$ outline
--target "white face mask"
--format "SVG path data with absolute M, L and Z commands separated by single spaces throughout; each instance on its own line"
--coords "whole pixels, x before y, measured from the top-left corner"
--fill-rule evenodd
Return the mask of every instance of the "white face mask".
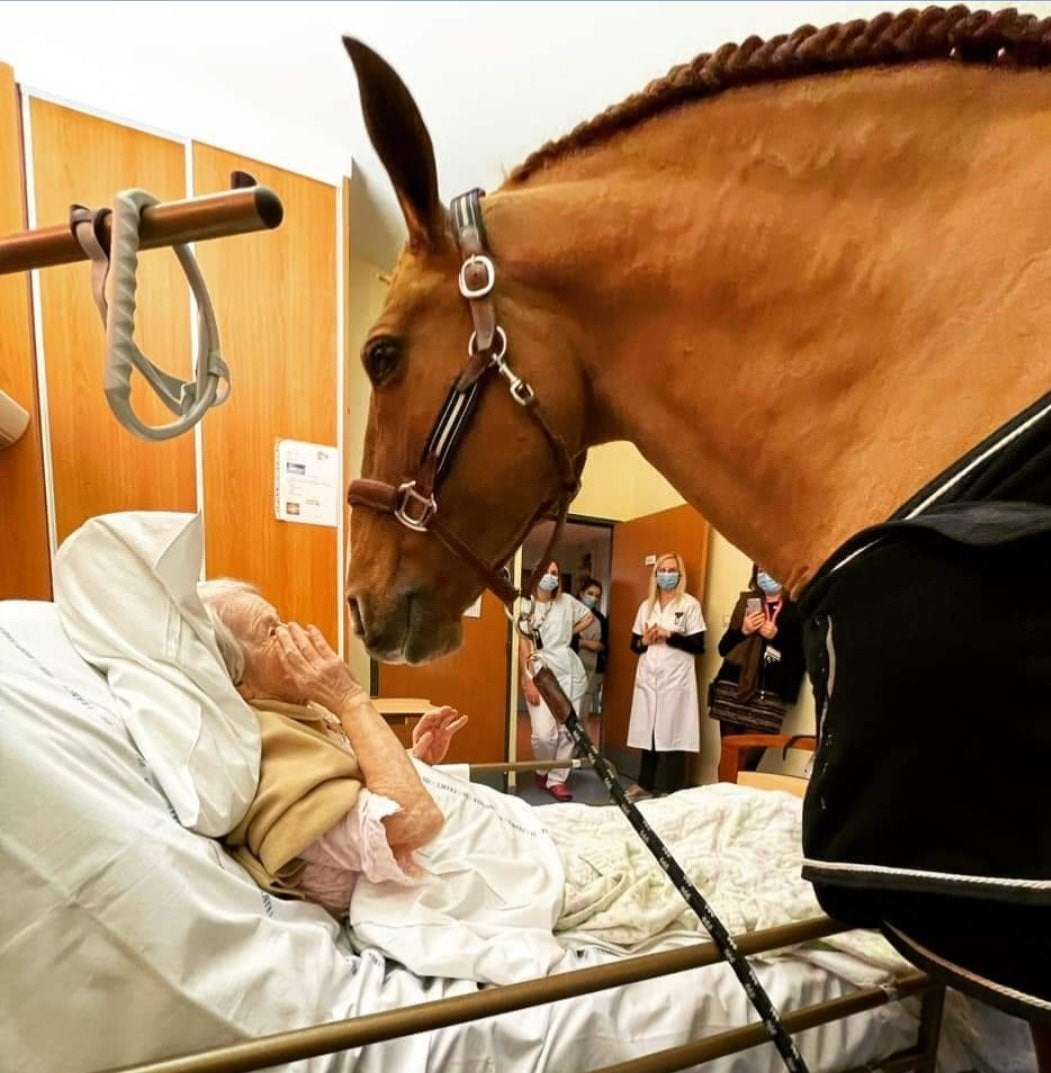
M 548 573 L 539 578 L 538 586 L 543 592 L 552 593 L 559 587 L 559 577 L 553 574 Z
M 677 570 L 668 570 L 662 569 L 657 571 L 656 576 L 656 583 L 659 589 L 666 591 L 673 590 L 678 586 L 680 575 Z

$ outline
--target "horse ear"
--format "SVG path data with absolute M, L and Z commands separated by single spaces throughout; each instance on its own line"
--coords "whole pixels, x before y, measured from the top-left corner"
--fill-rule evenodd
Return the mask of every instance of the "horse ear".
M 356 71 L 365 124 L 370 139 L 392 183 L 408 227 L 411 245 L 437 246 L 445 235 L 446 223 L 444 208 L 439 198 L 435 161 L 432 142 L 422 117 L 409 91 L 395 71 L 379 55 L 356 39 L 343 36 L 343 42 Z

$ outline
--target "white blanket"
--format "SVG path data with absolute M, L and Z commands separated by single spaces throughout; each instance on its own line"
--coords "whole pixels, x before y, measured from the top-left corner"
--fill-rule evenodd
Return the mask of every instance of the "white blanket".
M 553 933 L 563 899 L 564 875 L 558 852 L 534 810 L 523 801 L 417 763 L 422 780 L 447 819 L 440 835 L 415 855 L 423 873 L 413 886 L 357 879 L 348 914 L 356 942 L 374 945 L 419 975 L 450 977 L 486 983 L 510 983 L 549 973 L 566 952 Z
M 358 880 L 348 917 L 356 942 L 379 948 L 420 975 L 439 975 L 485 983 L 507 983 L 552 971 L 567 949 L 599 946 L 616 954 L 649 951 L 675 937 L 704 935 L 701 924 L 618 809 L 569 804 L 532 808 L 521 800 L 419 765 L 422 778 L 447 819 L 441 834 L 417 855 L 424 875 L 412 886 Z M 641 811 L 733 934 L 814 918 L 822 913 L 810 885 L 800 877 L 801 802 L 791 795 L 718 784 L 643 803 Z M 842 959 L 860 986 L 910 968 L 880 936 L 870 933 L 852 933 L 826 942 L 858 959 Z
M 801 878 L 801 801 L 793 795 L 722 783 L 685 790 L 665 798 L 640 802 L 641 812 L 733 935 L 815 918 L 822 913 L 810 883 Z M 618 809 L 552 804 L 536 809 L 558 848 L 567 873 L 566 905 L 558 928 L 567 944 L 598 944 L 613 951 L 640 953 L 674 936 L 704 934 L 700 923 Z M 860 964 L 851 977 L 862 986 L 891 973 L 907 972 L 910 966 L 875 932 L 852 932 L 808 945 L 810 949 L 831 948 L 851 954 Z

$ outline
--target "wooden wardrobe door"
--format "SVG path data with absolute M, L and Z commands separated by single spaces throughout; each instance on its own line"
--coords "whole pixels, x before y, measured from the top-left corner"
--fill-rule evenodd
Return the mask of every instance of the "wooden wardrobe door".
M 0 598 L 50 599 L 50 567 L 43 468 L 28 273 L 0 276 L 0 321 L 4 326 L 0 336 L 0 389 L 31 413 L 31 424 L 22 438 L 10 449 L 0 450 Z M 25 229 L 24 171 L 22 159 L 18 93 L 11 68 L 0 64 L 0 187 L 6 194 L 0 201 L 0 233 L 7 234 Z
M 340 401 L 337 395 L 337 188 L 205 145 L 193 145 L 196 194 L 227 188 L 232 170 L 244 170 L 275 191 L 285 205 L 284 223 L 274 232 L 235 237 L 200 245 L 198 256 L 210 288 L 233 384 L 231 398 L 203 421 L 204 506 L 208 576 L 235 576 L 254 583 L 287 618 L 317 625 L 336 648 L 339 607 L 338 529 L 274 519 L 274 449 L 278 439 L 292 439 L 336 447 Z
M 436 661 L 421 665 L 381 664 L 378 669 L 378 695 L 385 698 L 404 697 L 429 699 L 437 706 L 448 704 L 469 716 L 471 725 L 453 739 L 447 759 L 447 763 L 494 762 L 505 760 L 507 756 L 509 658 L 517 656 L 517 641 L 512 649 L 509 620 L 500 601 L 488 591 L 483 594 L 480 617 L 463 617 L 464 640 L 460 648 Z
M 90 267 L 85 263 L 49 268 L 41 272 L 42 327 L 58 541 L 95 514 L 129 510 L 196 510 L 194 441 L 192 434 L 157 443 L 142 441 L 117 423 L 103 394 L 104 329 L 89 290 Z M 185 145 L 35 98 L 31 103 L 34 195 L 38 227 L 67 221 L 71 202 L 96 207 L 110 205 L 118 190 L 139 187 L 165 201 L 185 198 Z M 187 285 L 171 250 L 154 250 L 140 256 L 136 339 L 146 355 L 167 371 L 187 379 L 192 363 Z M 151 425 L 166 423 L 174 418 L 135 376 L 131 402 L 142 420 Z

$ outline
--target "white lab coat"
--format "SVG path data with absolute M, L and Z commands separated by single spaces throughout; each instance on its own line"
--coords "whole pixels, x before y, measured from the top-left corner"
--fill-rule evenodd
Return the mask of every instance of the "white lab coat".
M 628 747 L 661 751 L 699 752 L 699 702 L 694 655 L 664 643 L 650 646 L 638 659 L 627 741 Z M 659 626 L 673 633 L 691 635 L 706 629 L 699 602 L 692 596 L 684 593 L 661 609 L 659 596 L 651 611 L 646 600 L 640 605 L 631 632 L 642 635 L 649 626 Z

